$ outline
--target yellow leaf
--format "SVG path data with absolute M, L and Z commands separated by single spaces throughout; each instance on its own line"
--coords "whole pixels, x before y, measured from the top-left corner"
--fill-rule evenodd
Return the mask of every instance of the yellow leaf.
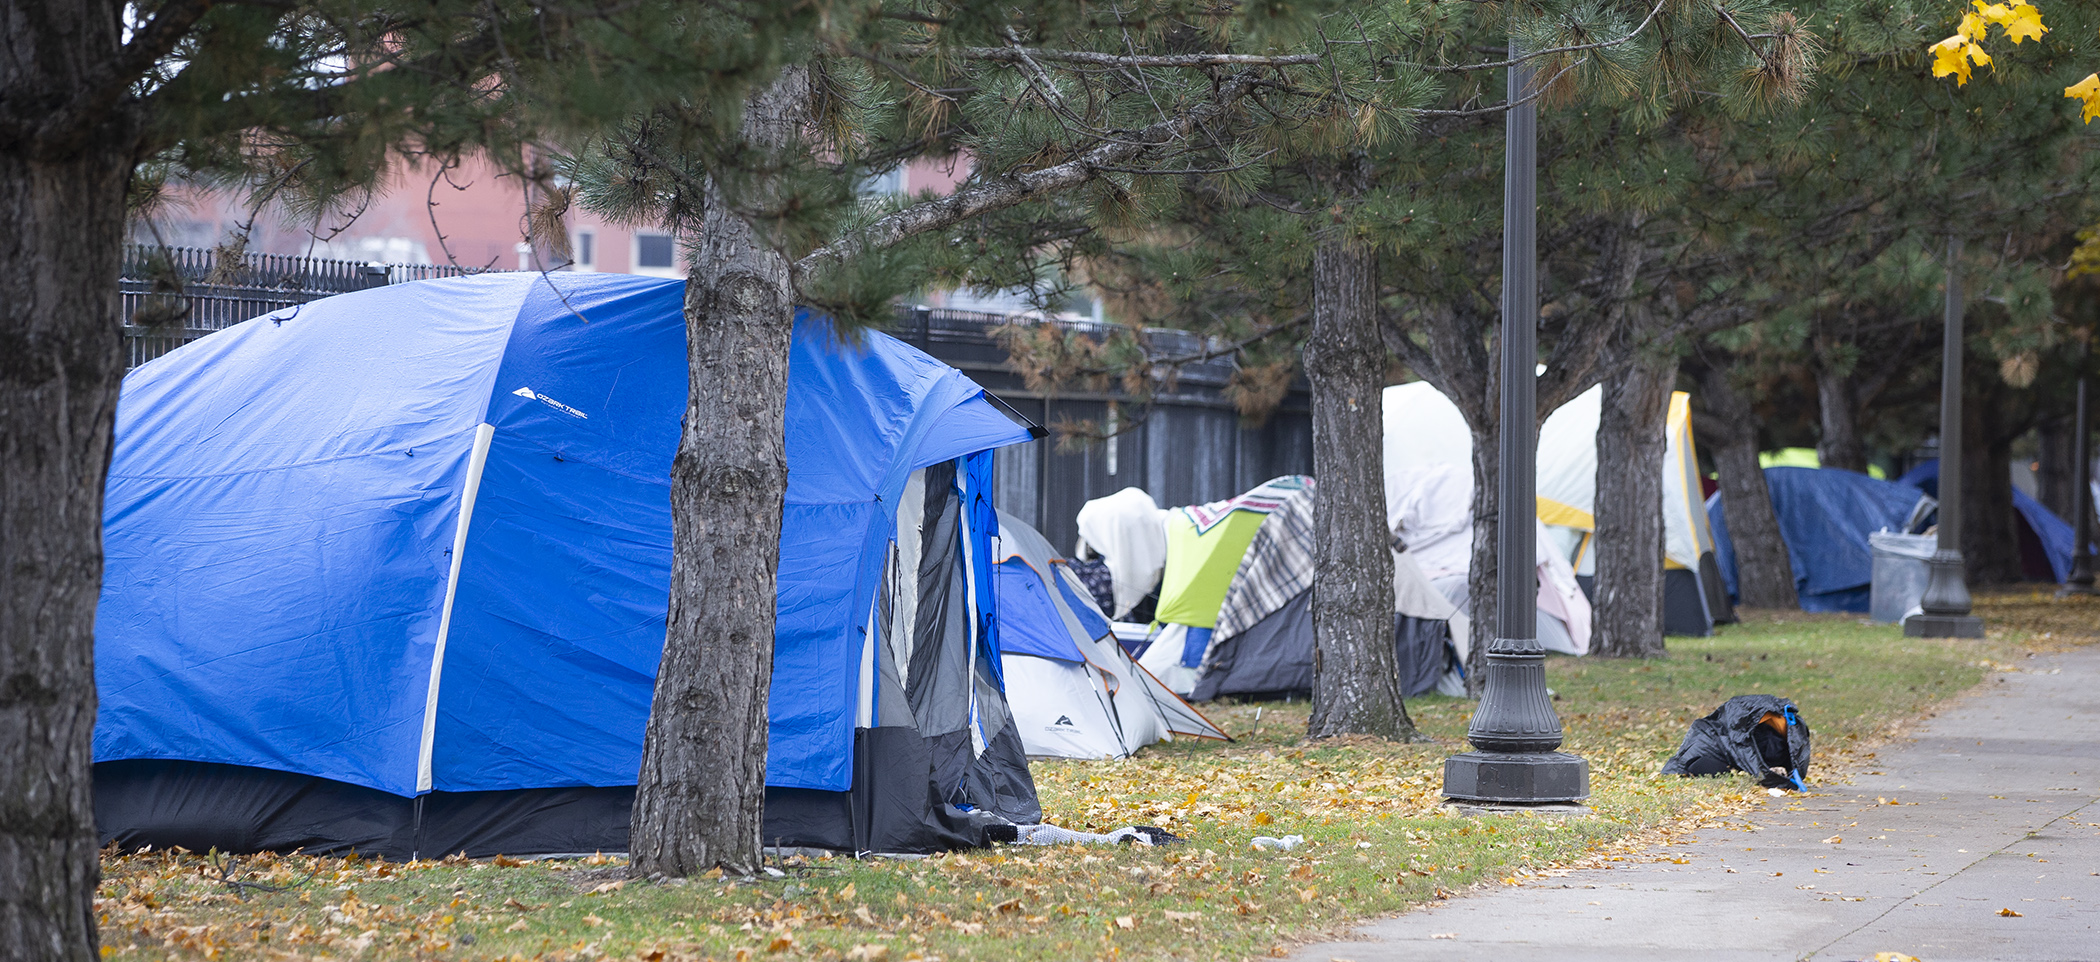
M 593 914 L 589 914 L 580 919 L 584 924 L 591 927 L 601 926 L 605 924 L 605 920 Z
M 2029 39 L 2038 40 L 2049 30 L 2042 22 L 2039 12 L 2034 6 L 2027 4 L 2015 4 L 2010 16 L 2001 22 L 2008 36 L 2016 45 Z
M 1973 41 L 1985 38 L 1991 22 L 1972 13 L 1965 13 L 1957 29 L 1957 35 L 1967 40 Z
M 1273 817 L 1266 812 L 1260 812 L 1255 815 L 1253 820 L 1255 825 L 1267 825 L 1273 822 Z
M 856 895 L 856 883 L 850 883 L 839 891 L 838 896 L 843 899 L 852 900 Z
M 796 942 L 792 933 L 780 932 L 769 941 L 765 950 L 770 954 L 777 954 L 793 947 Z
M 2076 84 L 2065 89 L 2065 97 L 2082 101 L 2082 113 L 2084 122 L 2090 123 L 2096 116 L 2100 116 L 2100 74 L 2091 74 Z
M 1970 44 L 1966 37 L 1956 34 L 1933 45 L 1928 49 L 1934 55 L 1933 76 L 1937 78 L 1953 75 L 1957 77 L 1958 85 L 1965 85 L 1970 75 L 1970 68 L 1965 50 Z
M 1874 962 L 1921 962 L 1917 957 L 1898 952 L 1879 952 L 1874 957 Z
M 1995 914 L 2002 917 L 2014 917 L 2012 918 L 2022 917 L 2022 914 L 2008 907 L 2002 908 Z

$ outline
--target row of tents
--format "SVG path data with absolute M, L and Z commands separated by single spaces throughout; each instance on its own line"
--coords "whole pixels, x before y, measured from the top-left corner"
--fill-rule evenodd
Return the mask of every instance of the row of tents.
M 1925 461 L 1892 482 L 1844 470 L 1775 465 L 1763 469 L 1777 523 L 1788 554 L 1801 609 L 1811 611 L 1867 612 L 1870 606 L 1873 558 L 1869 535 L 1878 532 L 1912 532 L 1936 521 L 1938 460 Z M 2015 488 L 2012 495 L 2024 575 L 2030 580 L 2061 582 L 2070 574 L 2075 538 L 2072 527 L 2030 496 Z M 1731 597 L 1737 594 L 1737 566 L 1720 493 L 1706 500 L 1721 576 Z
M 1100 606 L 1122 618 L 1149 614 L 1148 624 L 1123 631 L 1142 666 L 1176 692 L 1201 701 L 1228 695 L 1254 696 L 1307 691 L 1312 684 L 1313 479 L 1293 476 L 1273 480 L 1233 499 L 1164 510 L 1143 490 L 1131 487 L 1085 504 L 1078 516 L 1081 555 L 1099 556 L 1110 576 Z M 1471 435 L 1458 408 L 1428 383 L 1418 382 L 1386 388 L 1383 462 L 1387 519 L 1394 546 L 1394 643 L 1406 696 L 1436 690 L 1462 695 L 1470 629 L 1466 614 L 1473 535 Z M 1586 584 L 1594 575 L 1596 440 L 1602 391 L 1594 387 L 1556 411 L 1542 426 L 1537 454 L 1538 634 L 1546 649 L 1579 656 L 1589 651 L 1591 616 Z M 1670 634 L 1704 635 L 1735 617 L 1701 491 L 1688 395 L 1678 391 L 1668 407 L 1666 457 L 1661 470 L 1665 527 L 1663 624 Z
M 492 274 L 371 289 L 280 310 L 202 339 L 134 371 L 124 385 L 106 496 L 104 586 L 96 627 L 95 806 L 105 842 L 233 851 L 521 854 L 622 850 L 663 639 L 672 559 L 669 480 L 688 398 L 682 282 L 620 275 Z M 792 341 L 763 833 L 768 843 L 846 851 L 922 852 L 977 844 L 1043 818 L 1028 767 L 1030 756 L 1120 757 L 1162 738 L 1227 736 L 1185 700 L 1308 690 L 1311 686 L 1312 480 L 1285 476 L 1227 501 L 1163 511 L 1137 490 L 1087 505 L 1079 527 L 1113 575 L 1106 606 L 1039 533 L 994 508 L 994 450 L 1033 436 L 962 373 L 884 334 L 842 335 L 821 317 L 799 317 Z M 1469 636 L 1464 594 L 1471 536 L 1469 440 L 1453 407 L 1422 385 L 1388 390 L 1387 496 L 1395 552 L 1394 635 L 1407 693 L 1460 689 Z M 1596 398 L 1587 394 L 1546 422 L 1539 461 L 1542 540 L 1539 602 L 1542 641 L 1572 655 L 1586 651 L 1590 612 L 1581 587 L 1594 498 Z M 1701 633 L 1725 615 L 1726 531 L 1669 502 L 1672 601 Z M 1683 397 L 1673 402 L 1666 492 L 1689 499 L 1698 489 Z M 1111 621 L 1151 594 L 1159 624 L 1126 649 Z

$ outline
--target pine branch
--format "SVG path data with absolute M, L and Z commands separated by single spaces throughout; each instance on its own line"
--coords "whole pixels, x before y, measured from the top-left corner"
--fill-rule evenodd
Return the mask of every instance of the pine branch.
M 1544 49 L 1526 53 L 1521 56 L 1497 61 L 1445 66 L 1407 63 L 1406 66 L 1432 73 L 1459 73 L 1509 68 L 1547 57 L 1563 54 L 1616 47 L 1634 40 L 1648 28 L 1671 0 L 1659 0 L 1641 23 L 1628 33 L 1616 39 Z
M 924 201 L 885 216 L 798 259 L 792 269 L 798 288 L 813 274 L 869 252 L 885 249 L 921 233 L 942 229 L 980 215 L 1007 209 L 1040 197 L 1081 186 L 1108 172 L 1108 168 L 1127 165 L 1152 151 L 1183 139 L 1202 121 L 1221 116 L 1259 82 L 1257 70 L 1240 73 L 1217 89 L 1210 99 L 1182 113 L 1147 126 L 1126 139 L 1100 144 L 1071 161 L 1035 170 L 1009 174 L 936 199 Z
M 1025 65 L 1031 60 L 1115 68 L 1192 68 L 1225 66 L 1278 67 L 1318 63 L 1324 58 L 1319 54 L 1303 54 L 1275 56 L 1219 53 L 1156 55 L 1116 54 L 1087 51 L 1059 50 L 1021 47 L 1017 44 L 1009 47 L 971 47 L 955 48 L 951 51 L 964 59 Z M 943 52 L 940 47 L 918 46 L 910 51 L 918 55 L 931 55 Z

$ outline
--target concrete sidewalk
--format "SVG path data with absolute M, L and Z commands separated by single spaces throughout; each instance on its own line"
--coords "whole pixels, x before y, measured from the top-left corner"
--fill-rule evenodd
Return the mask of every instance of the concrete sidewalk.
M 1472 895 L 1364 926 L 1353 941 L 1308 946 L 1293 955 L 1298 962 L 1522 960 L 1640 962 L 1651 960 L 1864 960 L 1893 950 L 1930 962 L 2100 960 L 2100 647 L 2028 660 L 2020 672 L 1998 674 L 1880 753 L 1881 771 L 1808 797 L 1770 798 L 1751 817 L 1759 831 L 1707 830 L 1697 842 L 1660 850 L 1688 864 L 1629 863 Z

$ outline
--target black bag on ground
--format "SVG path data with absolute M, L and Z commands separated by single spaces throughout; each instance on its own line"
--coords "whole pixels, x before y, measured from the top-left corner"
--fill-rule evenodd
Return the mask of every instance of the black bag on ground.
M 1695 776 L 1742 770 L 1759 776 L 1764 786 L 1805 789 L 1811 758 L 1811 733 L 1793 705 L 1784 699 L 1767 695 L 1744 695 L 1731 698 L 1712 713 L 1692 723 L 1678 751 L 1666 762 L 1662 773 Z

